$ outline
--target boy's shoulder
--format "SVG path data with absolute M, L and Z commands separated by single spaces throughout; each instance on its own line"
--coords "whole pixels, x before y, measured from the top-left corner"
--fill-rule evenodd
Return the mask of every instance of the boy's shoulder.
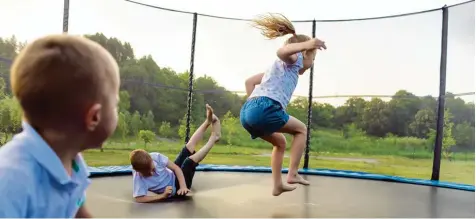
M 41 180 L 45 177 L 52 177 L 57 180 L 63 181 L 70 177 L 64 176 L 66 172 L 61 162 L 55 153 L 43 139 L 40 135 L 35 132 L 28 124 L 23 123 L 23 131 L 18 134 L 14 135 L 10 141 L 0 148 L 0 171 L 4 171 L 8 174 L 17 174 L 24 175 L 33 181 L 37 181 Z M 80 153 L 74 161 L 73 168 L 76 167 L 83 178 L 87 178 L 89 175 L 86 165 Z
M 23 163 L 28 160 L 22 159 L 23 157 L 16 156 L 6 157 L 3 149 L 4 145 L 0 152 L 1 156 L 0 167 L 0 195 L 0 206 L 5 207 L 0 210 L 0 217 L 26 217 L 29 208 L 33 204 L 39 190 L 37 186 L 38 184 L 38 178 L 33 166 L 29 162 Z
M 7 193 L 16 193 L 16 195 L 27 194 L 34 191 L 30 191 L 37 184 L 38 176 L 42 171 L 40 170 L 38 165 L 36 165 L 31 156 L 28 152 L 24 152 L 25 147 L 17 141 L 11 141 L 6 144 L 0 148 L 0 178 L 2 179 L 0 185 L 0 193 L 4 194 Z
M 21 134 L 14 136 L 14 138 L 0 148 L 0 174 L 3 181 L 3 177 L 7 177 L 11 176 L 23 181 L 27 180 L 33 180 L 35 175 L 37 175 L 42 171 L 39 168 L 28 147 L 27 147 L 30 142 L 22 138 Z

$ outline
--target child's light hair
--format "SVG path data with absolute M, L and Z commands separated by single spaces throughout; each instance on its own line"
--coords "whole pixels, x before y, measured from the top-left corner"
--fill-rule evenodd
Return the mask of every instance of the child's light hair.
M 84 112 L 93 102 L 104 99 L 109 87 L 114 86 L 113 80 L 114 72 L 117 72 L 117 65 L 110 54 L 98 44 L 83 37 L 61 34 L 47 36 L 37 39 L 26 46 L 16 58 L 11 68 L 10 80 L 13 93 L 19 101 L 25 117 L 29 122 L 38 127 L 46 125 L 50 127 L 63 128 L 68 125 L 80 124 L 84 122 Z
M 260 15 L 256 18 L 252 20 L 252 25 L 257 28 L 261 30 L 262 35 L 269 39 L 273 39 L 290 34 L 294 35 L 285 42 L 286 44 L 303 42 L 312 39 L 308 36 L 300 34 L 296 34 L 296 30 L 291 21 L 287 19 L 284 15 L 276 13 L 270 13 L 266 14 Z

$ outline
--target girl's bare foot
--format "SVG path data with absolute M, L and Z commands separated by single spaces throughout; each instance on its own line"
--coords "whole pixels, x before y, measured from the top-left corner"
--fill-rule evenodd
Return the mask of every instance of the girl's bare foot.
M 212 124 L 213 120 L 214 120 L 214 116 L 213 109 L 209 104 L 206 104 L 206 119 L 208 124 Z
M 297 174 L 293 176 L 288 175 L 287 180 L 288 183 L 291 184 L 295 184 L 310 185 L 309 181 L 308 181 L 303 178 L 298 174 Z
M 273 190 L 272 195 L 274 196 L 278 196 L 284 192 L 287 192 L 295 190 L 296 188 L 295 186 L 285 185 L 282 184 L 282 185 L 277 186 L 273 188 Z

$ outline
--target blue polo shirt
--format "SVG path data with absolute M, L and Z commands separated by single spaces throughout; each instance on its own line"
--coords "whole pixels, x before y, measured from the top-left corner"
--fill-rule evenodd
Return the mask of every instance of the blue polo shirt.
M 23 131 L 14 136 L 12 140 L 0 148 L 0 217 L 17 218 L 73 218 L 84 202 L 85 198 L 85 192 L 90 183 L 88 178 L 89 174 L 82 156 L 78 154 L 73 162 L 73 172 L 72 177 L 67 173 L 59 158 L 55 153 L 37 132 L 28 123 L 22 122 Z

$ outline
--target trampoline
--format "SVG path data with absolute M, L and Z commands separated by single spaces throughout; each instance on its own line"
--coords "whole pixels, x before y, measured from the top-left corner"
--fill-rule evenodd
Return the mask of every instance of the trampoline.
M 122 167 L 92 168 L 91 172 L 94 177 L 87 195 L 87 205 L 95 217 L 132 217 L 137 218 L 151 217 L 188 218 L 192 217 L 207 218 L 227 217 L 254 218 L 261 218 L 282 217 L 289 218 L 344 217 L 373 218 L 378 217 L 437 218 L 475 218 L 475 201 L 474 186 L 453 184 L 423 180 L 414 180 L 403 178 L 356 172 L 324 170 L 309 170 L 302 172 L 311 183 L 311 186 L 300 186 L 294 191 L 283 194 L 277 197 L 271 196 L 271 176 L 267 167 L 245 167 L 229 166 L 201 165 L 195 176 L 192 191 L 185 200 L 178 200 L 159 203 L 134 203 L 132 196 L 132 181 L 130 175 L 122 175 L 130 172 L 130 167 Z

